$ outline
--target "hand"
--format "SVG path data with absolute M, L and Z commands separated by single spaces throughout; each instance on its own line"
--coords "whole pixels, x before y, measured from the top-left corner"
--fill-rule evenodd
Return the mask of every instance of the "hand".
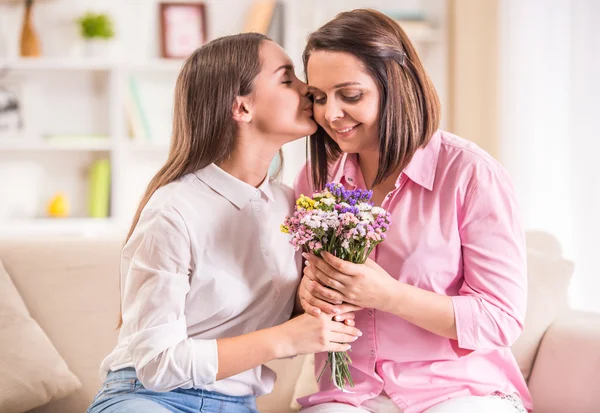
M 304 273 L 304 277 L 316 282 L 311 283 L 305 282 L 305 288 L 313 298 L 313 300 L 305 299 L 310 304 L 325 310 L 332 305 L 324 302 L 344 302 L 364 308 L 374 308 L 386 311 L 386 306 L 392 299 L 389 294 L 398 283 L 386 271 L 369 258 L 364 264 L 355 264 L 340 259 L 326 252 L 322 252 L 322 258 L 306 253 L 302 255 L 307 261 Z
M 334 319 L 337 321 L 343 321 L 348 325 L 354 325 L 355 312 L 363 309 L 336 299 L 340 294 L 334 290 L 321 286 L 308 267 L 304 267 L 304 276 L 301 281 L 298 293 L 301 305 L 305 312 L 317 316 L 323 312 L 330 314 L 335 315 Z
M 285 356 L 289 356 L 318 353 L 328 351 L 344 352 L 350 349 L 352 343 L 362 335 L 360 331 L 354 327 L 348 326 L 336 321 L 332 320 L 332 316 L 324 314 L 317 316 L 313 316 L 309 314 L 303 314 L 279 326 L 279 330 L 282 336 L 282 342 L 287 343 Z

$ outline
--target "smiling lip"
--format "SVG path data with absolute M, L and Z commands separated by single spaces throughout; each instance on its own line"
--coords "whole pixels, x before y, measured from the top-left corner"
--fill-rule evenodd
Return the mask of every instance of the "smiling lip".
M 339 128 L 333 129 L 339 137 L 347 137 L 351 135 L 356 129 L 360 124 L 355 125 L 350 127 Z

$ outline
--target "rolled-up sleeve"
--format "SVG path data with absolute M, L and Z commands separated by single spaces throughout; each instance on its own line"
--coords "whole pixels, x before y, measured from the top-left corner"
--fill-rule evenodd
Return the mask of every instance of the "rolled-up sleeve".
M 526 252 L 524 232 L 521 226 L 515 193 L 507 173 L 498 174 L 494 173 L 485 179 L 473 181 L 467 194 L 459 222 L 462 248 L 464 281 L 459 291 L 459 295 L 452 298 L 457 329 L 458 343 L 461 348 L 473 350 L 511 346 L 522 332 L 526 308 L 527 286 Z
M 184 386 L 198 387 L 215 382 L 218 368 L 217 340 L 201 340 L 188 337 L 186 320 L 184 312 L 186 297 L 190 289 L 190 272 L 193 265 L 189 233 L 184 221 L 177 211 L 163 210 L 144 211 L 133 234 L 124 249 L 124 258 L 129 260 L 129 268 L 123 282 L 123 326 L 130 339 L 127 347 L 139 379 L 146 388 L 157 391 L 167 391 Z

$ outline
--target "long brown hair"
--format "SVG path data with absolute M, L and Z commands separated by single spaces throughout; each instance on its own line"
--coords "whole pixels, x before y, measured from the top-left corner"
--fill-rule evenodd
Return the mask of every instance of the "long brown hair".
M 199 48 L 187 58 L 178 76 L 175 87 L 172 135 L 168 158 L 165 163 L 150 181 L 135 213 L 126 241 L 131 237 L 139 221 L 142 211 L 154 193 L 160 188 L 178 179 L 187 174 L 203 168 L 212 163 L 218 163 L 228 158 L 233 148 L 236 128 L 232 110 L 236 97 L 249 95 L 254 90 L 254 81 L 261 70 L 259 48 L 262 42 L 270 39 L 262 34 L 254 33 L 245 33 L 218 38 Z M 123 324 L 121 316 L 117 328 Z
M 426 145 L 440 125 L 440 104 L 437 93 L 408 37 L 401 27 L 391 18 L 377 11 L 368 9 L 358 9 L 341 13 L 309 36 L 303 55 L 303 61 L 305 73 L 312 52 L 321 50 L 350 53 L 362 61 L 366 69 L 376 82 L 380 91 L 379 120 L 379 167 L 374 182 L 366 184 L 376 185 L 396 171 L 405 169 L 418 148 Z M 321 126 L 309 139 L 312 181 L 315 189 L 322 189 L 328 180 L 329 166 L 341 156 L 342 150 Z

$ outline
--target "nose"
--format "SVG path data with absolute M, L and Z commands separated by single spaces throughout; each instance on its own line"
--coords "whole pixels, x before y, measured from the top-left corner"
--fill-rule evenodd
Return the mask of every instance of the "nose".
M 343 111 L 340 106 L 336 103 L 335 99 L 328 99 L 325 104 L 325 108 L 324 115 L 326 120 L 330 123 L 343 117 L 344 115 Z

